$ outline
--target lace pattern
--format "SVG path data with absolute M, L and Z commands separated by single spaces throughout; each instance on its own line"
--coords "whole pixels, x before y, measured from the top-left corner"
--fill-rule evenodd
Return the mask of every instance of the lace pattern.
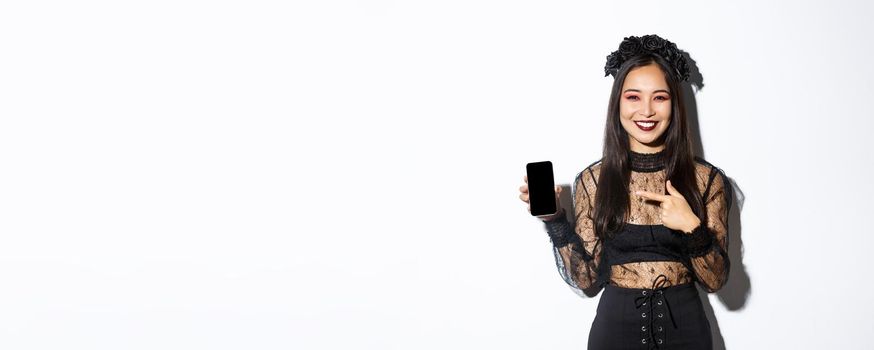
M 557 267 L 563 279 L 572 287 L 589 295 L 593 295 L 606 283 L 628 288 L 648 288 L 659 275 L 665 275 L 667 287 L 697 280 L 708 292 L 714 292 L 722 287 L 727 280 L 729 269 L 727 223 L 731 199 L 730 184 L 722 170 L 696 156 L 696 176 L 706 208 L 707 216 L 691 235 L 683 233 L 683 248 L 677 251 L 684 257 L 675 261 L 636 261 L 613 264 L 605 253 L 604 242 L 595 235 L 592 213 L 601 163 L 595 162 L 577 174 L 573 188 L 574 222 L 570 224 L 564 216 L 545 224 L 553 240 L 553 248 Z M 631 199 L 628 223 L 639 225 L 661 225 L 658 203 L 644 200 L 632 194 L 636 189 L 665 194 L 665 170 L 660 154 L 631 154 L 632 170 L 629 187 Z

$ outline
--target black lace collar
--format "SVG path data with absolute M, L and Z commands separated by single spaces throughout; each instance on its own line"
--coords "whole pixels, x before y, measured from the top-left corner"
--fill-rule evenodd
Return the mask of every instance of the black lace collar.
M 663 148 L 661 151 L 654 153 L 640 153 L 629 150 L 629 156 L 631 168 L 633 171 L 640 172 L 653 172 L 661 170 L 665 168 L 665 152 Z

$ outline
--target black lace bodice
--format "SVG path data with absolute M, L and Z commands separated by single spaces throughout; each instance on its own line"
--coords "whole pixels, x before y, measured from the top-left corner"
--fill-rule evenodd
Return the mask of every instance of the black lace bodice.
M 574 221 L 570 223 L 564 215 L 544 224 L 552 240 L 556 264 L 563 279 L 572 287 L 591 295 L 607 283 L 629 288 L 649 288 L 659 274 L 667 276 L 669 286 L 697 280 L 710 293 L 721 288 L 727 279 L 729 270 L 728 247 L 728 216 L 731 200 L 731 185 L 724 173 L 718 168 L 700 158 L 695 158 L 697 184 L 707 211 L 706 220 L 690 234 L 665 227 L 660 221 L 658 204 L 633 195 L 636 190 L 665 193 L 665 174 L 664 151 L 656 153 L 629 152 L 631 171 L 629 187 L 631 197 L 629 218 L 624 229 L 607 240 L 595 236 L 592 212 L 601 164 L 601 159 L 587 167 L 576 176 L 573 188 L 574 206 Z

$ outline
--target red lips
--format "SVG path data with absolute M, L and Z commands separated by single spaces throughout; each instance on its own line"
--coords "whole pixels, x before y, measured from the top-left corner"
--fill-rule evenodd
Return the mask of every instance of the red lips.
M 653 125 L 650 127 L 645 127 L 640 124 L 636 122 L 634 122 L 638 127 L 639 128 L 644 131 L 650 131 L 654 129 L 657 125 L 658 122 L 653 122 Z

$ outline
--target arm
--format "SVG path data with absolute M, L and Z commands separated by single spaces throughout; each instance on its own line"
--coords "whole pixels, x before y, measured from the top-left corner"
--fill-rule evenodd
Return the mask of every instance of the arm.
M 592 215 L 590 193 L 594 192 L 595 186 L 593 180 L 586 181 L 585 170 L 576 177 L 573 193 L 575 225 L 572 226 L 563 213 L 552 220 L 545 222 L 546 229 L 552 241 L 554 254 L 559 272 L 565 282 L 575 289 L 583 291 L 586 295 L 593 296 L 598 290 L 591 291 L 592 287 L 600 287 L 597 278 L 598 266 L 601 260 L 601 241 L 595 236 Z
M 697 279 L 710 294 L 722 288 L 727 281 L 730 269 L 730 263 L 728 255 L 728 219 L 732 198 L 732 190 L 730 182 L 720 169 L 714 168 L 705 200 L 706 219 L 689 234 L 684 237 L 687 239 L 686 252 L 690 259 Z

